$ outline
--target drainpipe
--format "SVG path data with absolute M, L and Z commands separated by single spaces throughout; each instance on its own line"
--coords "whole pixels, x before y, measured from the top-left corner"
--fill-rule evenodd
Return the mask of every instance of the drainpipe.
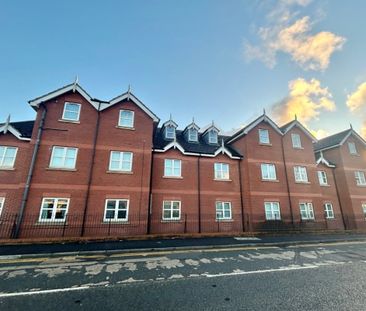
M 198 156 L 197 165 L 197 178 L 198 196 L 198 233 L 201 233 L 201 186 L 200 169 L 200 163 L 201 155 Z
M 242 224 L 243 232 L 246 231 L 245 220 L 244 205 L 243 190 L 242 181 L 241 164 L 241 159 L 238 161 L 239 177 L 240 192 L 241 208 Z
M 36 160 L 40 145 L 40 142 L 42 134 L 44 124 L 47 112 L 46 106 L 42 102 L 40 105 L 43 109 L 40 122 L 39 122 L 36 139 L 35 145 L 34 147 L 31 161 L 27 177 L 25 187 L 23 194 L 18 218 L 16 224 L 14 235 L 15 238 L 17 238 L 19 234 L 20 228 L 21 223 L 23 218 L 25 208 L 28 198 L 30 187 L 31 180 L 32 178 Z
M 92 100 L 97 101 L 98 101 L 98 112 L 97 117 L 96 126 L 94 134 L 93 143 L 92 156 L 90 165 L 89 169 L 88 180 L 84 210 L 83 213 L 82 225 L 81 236 L 84 236 L 85 232 L 85 226 L 87 210 L 89 202 L 90 196 L 90 190 L 93 176 L 93 172 L 95 160 L 96 148 L 97 140 L 99 131 L 100 115 L 100 108 L 102 101 L 94 99 Z M 105 103 L 109 103 L 107 102 L 102 102 Z
M 152 142 L 151 160 L 150 163 L 150 173 L 149 192 L 148 204 L 147 225 L 147 234 L 150 234 L 151 232 L 151 222 L 152 204 L 152 191 L 153 173 L 154 154 L 153 147 L 154 143 Z M 156 127 L 153 132 L 153 141 L 155 136 L 156 131 Z
M 335 168 L 331 168 L 334 182 L 336 189 L 337 197 L 339 205 L 342 218 L 343 226 L 344 224 L 344 229 L 347 230 L 347 224 L 345 220 L 344 213 L 340 198 L 339 190 L 336 179 L 335 172 Z

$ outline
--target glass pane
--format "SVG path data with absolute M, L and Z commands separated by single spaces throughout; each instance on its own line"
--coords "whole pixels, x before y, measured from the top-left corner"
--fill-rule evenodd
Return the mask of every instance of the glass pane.
M 224 213 L 224 217 L 226 218 L 230 218 L 230 213 L 231 215 L 230 210 L 225 210 Z
M 173 207 L 173 209 L 179 209 L 179 204 L 180 206 L 179 202 L 175 201 L 174 201 L 172 205 Z
M 65 111 L 64 114 L 64 119 L 74 120 L 78 120 L 78 112 L 69 111 Z
M 41 219 L 52 219 L 52 210 L 47 209 L 43 209 L 41 215 Z
M 55 219 L 65 219 L 66 214 L 66 210 L 64 209 L 57 209 L 55 213 Z
M 123 200 L 120 200 L 118 205 L 118 209 L 122 210 L 123 209 L 127 209 L 127 201 Z
M 67 168 L 73 168 L 75 167 L 75 163 L 73 162 L 75 162 L 74 158 L 66 158 L 65 160 L 64 167 Z
M 120 162 L 118 161 L 112 161 L 110 164 L 110 169 L 113 170 L 119 170 L 120 168 Z
M 120 161 L 121 156 L 121 152 L 117 152 L 113 151 L 112 153 L 111 151 L 111 157 L 112 161 Z
M 171 211 L 167 209 L 164 209 L 163 213 L 163 217 L 164 219 L 168 219 L 171 218 Z
M 132 153 L 128 152 L 124 152 L 123 155 L 123 161 L 126 161 L 131 162 L 132 158 Z
M 76 149 L 72 148 L 67 148 L 66 151 L 66 157 L 68 158 L 72 158 L 73 160 L 76 156 Z
M 114 219 L 115 211 L 113 210 L 108 210 L 107 209 L 105 218 L 108 219 Z
M 127 211 L 125 210 L 119 210 L 118 213 L 118 219 L 126 219 L 127 217 Z
M 131 169 L 131 163 L 129 162 L 123 161 L 122 164 L 122 170 L 125 171 L 130 171 Z
M 116 200 L 108 200 L 107 203 L 107 207 L 105 208 L 109 209 L 113 209 L 114 211 L 116 204 Z
M 173 210 L 172 215 L 173 213 L 173 218 L 179 218 L 179 210 Z
M 60 147 L 54 147 L 53 150 L 53 156 L 56 157 L 64 157 L 65 149 Z
M 53 209 L 54 203 L 55 201 L 52 199 L 45 199 L 43 204 L 43 208 L 48 209 Z

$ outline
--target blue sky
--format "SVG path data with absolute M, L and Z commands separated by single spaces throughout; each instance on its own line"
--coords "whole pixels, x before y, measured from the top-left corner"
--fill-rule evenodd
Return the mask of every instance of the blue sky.
M 295 111 L 309 128 L 331 133 L 348 128 L 351 121 L 356 130 L 360 130 L 366 119 L 366 83 L 366 67 L 365 56 L 366 42 L 364 38 L 366 2 L 354 0 L 349 2 L 337 1 L 283 0 L 271 1 L 240 0 L 222 1 L 209 0 L 185 1 L 142 0 L 128 1 L 4 1 L 0 2 L 0 35 L 2 44 L 0 50 L 0 123 L 10 112 L 13 121 L 34 119 L 34 111 L 27 105 L 28 100 L 70 83 L 78 75 L 80 84 L 94 97 L 108 100 L 126 91 L 129 84 L 136 95 L 164 121 L 171 115 L 181 128 L 190 123 L 193 116 L 201 128 L 212 120 L 225 131 L 239 127 L 261 114 L 263 108 L 281 124 L 285 121 L 289 111 Z M 315 44 L 321 40 L 323 45 L 320 53 L 311 54 Z M 292 33 L 291 37 L 280 38 L 284 31 Z M 261 29 L 267 29 L 268 37 L 261 36 Z M 305 86 L 305 91 L 299 95 L 298 89 Z M 353 105 L 346 101 L 353 95 Z M 328 49 L 329 55 L 319 55 Z M 299 26 L 292 32 L 294 24 Z M 309 104 L 309 111 L 303 108 Z

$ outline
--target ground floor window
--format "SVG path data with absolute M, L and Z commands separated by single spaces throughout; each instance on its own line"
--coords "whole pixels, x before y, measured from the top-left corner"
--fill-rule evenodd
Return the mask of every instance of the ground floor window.
M 334 214 L 333 207 L 331 203 L 325 203 L 324 206 L 324 210 L 326 219 L 334 219 Z
M 163 220 L 180 220 L 181 216 L 181 202 L 179 201 L 164 201 L 163 204 Z
M 44 222 L 49 221 L 56 221 L 54 222 L 61 221 L 65 221 L 68 209 L 70 199 L 68 198 L 43 198 L 42 202 L 40 215 L 39 220 L 40 221 Z
M 111 221 L 126 221 L 128 220 L 128 216 L 129 200 L 125 199 L 107 199 L 106 202 L 105 206 L 104 221 L 108 222 Z
M 2 213 L 4 207 L 5 199 L 4 197 L 0 197 L 0 217 Z
M 219 220 L 227 220 L 232 219 L 232 213 L 231 206 L 231 202 L 227 202 L 217 201 L 216 204 L 216 219 Z
M 280 220 L 281 218 L 280 211 L 280 207 L 279 202 L 265 202 L 264 204 L 265 208 L 265 212 L 266 220 Z
M 366 203 L 363 203 L 362 206 L 363 214 L 366 221 Z
M 300 203 L 300 209 L 301 219 L 304 220 L 313 220 L 314 218 L 314 214 L 313 207 L 312 203 Z

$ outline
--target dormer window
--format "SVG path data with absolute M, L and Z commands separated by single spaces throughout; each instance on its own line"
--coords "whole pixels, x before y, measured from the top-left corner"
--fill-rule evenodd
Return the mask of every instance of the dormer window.
M 262 144 L 270 144 L 269 133 L 270 132 L 266 129 L 260 129 L 258 130 L 259 138 L 259 143 Z
M 133 128 L 134 124 L 134 112 L 129 110 L 120 110 L 118 125 L 119 127 L 132 128 Z
M 350 154 L 352 155 L 356 155 L 358 154 L 357 151 L 356 146 L 354 142 L 348 142 L 348 146 Z
M 188 140 L 190 141 L 197 142 L 198 140 L 198 133 L 197 129 L 193 128 L 190 128 L 188 131 Z
M 217 144 L 218 142 L 218 135 L 216 131 L 214 130 L 210 130 L 208 133 L 208 142 L 211 144 Z
M 167 126 L 165 129 L 165 138 L 168 139 L 174 139 L 175 137 L 175 127 L 171 126 Z
M 62 118 L 64 120 L 71 121 L 75 121 L 75 122 L 79 121 L 81 105 L 77 103 L 67 102 L 65 102 Z

